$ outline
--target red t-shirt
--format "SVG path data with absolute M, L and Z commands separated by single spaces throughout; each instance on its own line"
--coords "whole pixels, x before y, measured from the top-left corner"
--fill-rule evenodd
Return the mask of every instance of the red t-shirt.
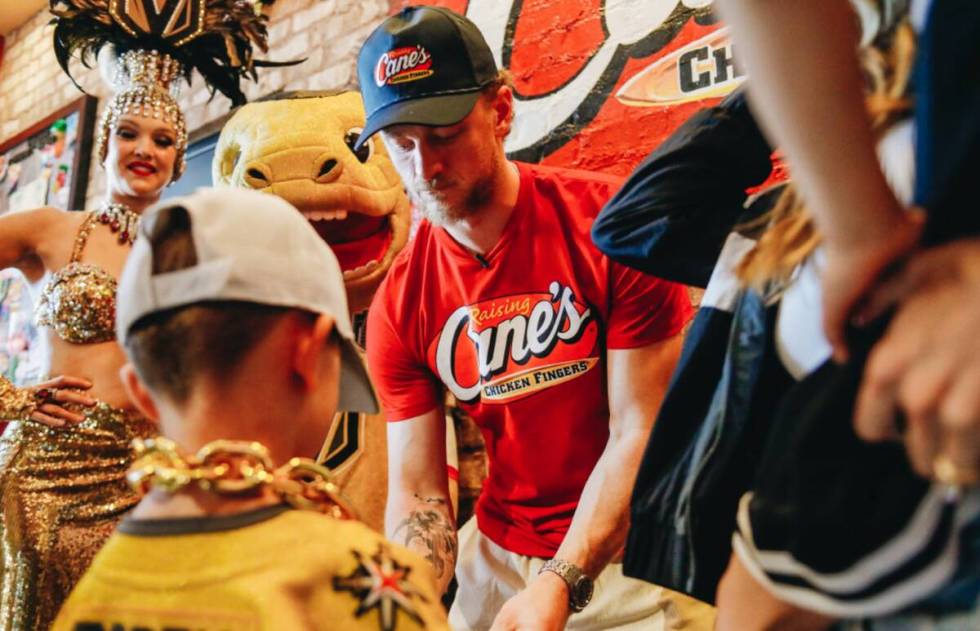
M 481 428 L 489 457 L 489 473 L 475 511 L 483 534 L 507 550 L 529 556 L 552 557 L 565 536 L 586 481 L 607 443 L 609 412 L 607 404 L 605 350 L 642 347 L 679 333 L 692 312 L 685 287 L 648 276 L 610 261 L 592 243 L 589 230 L 597 214 L 621 183 L 620 178 L 519 163 L 520 189 L 516 207 L 497 244 L 480 261 L 443 230 L 423 221 L 414 240 L 400 253 L 376 295 L 368 316 L 367 353 L 370 370 L 389 421 L 398 421 L 421 415 L 441 405 L 445 385 Z

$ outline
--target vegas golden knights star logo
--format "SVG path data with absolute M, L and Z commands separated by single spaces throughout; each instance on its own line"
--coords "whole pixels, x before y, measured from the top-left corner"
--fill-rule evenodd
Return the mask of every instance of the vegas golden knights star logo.
M 360 618 L 373 609 L 378 609 L 379 625 L 380 631 L 396 631 L 399 611 L 421 626 L 423 621 L 416 608 L 415 599 L 426 603 L 426 598 L 412 584 L 409 580 L 412 568 L 400 564 L 392 557 L 385 546 L 379 544 L 377 552 L 369 557 L 357 550 L 351 551 L 359 564 L 349 576 L 332 578 L 334 591 L 346 591 L 351 593 L 358 602 L 358 606 L 354 613 L 355 617 Z
M 157 36 L 178 47 L 185 44 L 203 33 L 204 29 L 205 6 L 206 0 L 109 0 L 109 10 L 115 21 L 134 37 L 149 35 Z

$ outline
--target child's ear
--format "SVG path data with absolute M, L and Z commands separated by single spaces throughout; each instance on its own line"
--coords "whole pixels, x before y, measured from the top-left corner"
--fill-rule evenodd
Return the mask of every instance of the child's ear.
M 140 379 L 135 369 L 131 363 L 126 363 L 120 370 L 120 377 L 126 392 L 130 400 L 143 415 L 155 422 L 159 422 L 159 411 L 152 397 L 146 387 Z
M 306 388 L 311 390 L 315 388 L 322 377 L 320 373 L 320 362 L 321 354 L 334 328 L 334 320 L 330 315 L 320 314 L 314 322 L 312 328 L 304 329 L 297 340 L 294 356 L 293 368 L 304 384 Z

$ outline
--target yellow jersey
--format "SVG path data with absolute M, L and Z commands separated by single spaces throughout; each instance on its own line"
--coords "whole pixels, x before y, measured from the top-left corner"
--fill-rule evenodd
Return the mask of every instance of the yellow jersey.
M 428 562 L 358 522 L 336 520 L 317 513 L 295 510 L 279 505 L 230 516 L 152 520 L 123 520 L 64 605 L 53 627 L 57 631 L 257 631 L 275 630 L 400 631 L 449 629 Z

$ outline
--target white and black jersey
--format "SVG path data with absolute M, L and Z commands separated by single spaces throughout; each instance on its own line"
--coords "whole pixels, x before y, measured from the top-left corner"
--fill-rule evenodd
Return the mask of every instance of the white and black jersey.
M 740 500 L 733 548 L 750 573 L 783 600 L 836 617 L 877 617 L 913 607 L 926 607 L 940 589 L 957 595 L 941 607 L 946 611 L 974 607 L 980 592 L 980 490 L 974 488 L 955 495 L 913 473 L 901 443 L 865 443 L 855 435 L 852 423 L 853 407 L 867 352 L 885 328 L 886 322 L 854 334 L 852 360 L 844 367 L 829 361 L 830 349 L 821 331 L 820 252 L 801 267 L 795 281 L 782 296 L 774 340 L 781 363 L 800 382 L 783 396 L 753 491 Z M 909 120 L 890 129 L 879 143 L 879 157 L 888 181 L 901 201 L 911 203 L 914 189 L 916 124 Z M 942 214 L 931 233 L 938 235 L 955 223 Z
M 921 602 L 962 575 L 968 579 L 971 571 L 980 581 L 980 560 L 972 546 L 973 528 L 980 527 L 980 489 L 967 490 L 957 495 L 914 474 L 901 443 L 866 443 L 855 435 L 851 414 L 863 363 L 858 350 L 853 362 L 842 367 L 829 360 L 829 349 L 820 331 L 819 278 L 810 264 L 783 297 L 776 329 L 778 354 L 786 368 L 807 375 L 782 398 L 753 490 L 740 499 L 733 548 L 749 572 L 782 600 L 839 618 L 874 617 L 895 613 Z

